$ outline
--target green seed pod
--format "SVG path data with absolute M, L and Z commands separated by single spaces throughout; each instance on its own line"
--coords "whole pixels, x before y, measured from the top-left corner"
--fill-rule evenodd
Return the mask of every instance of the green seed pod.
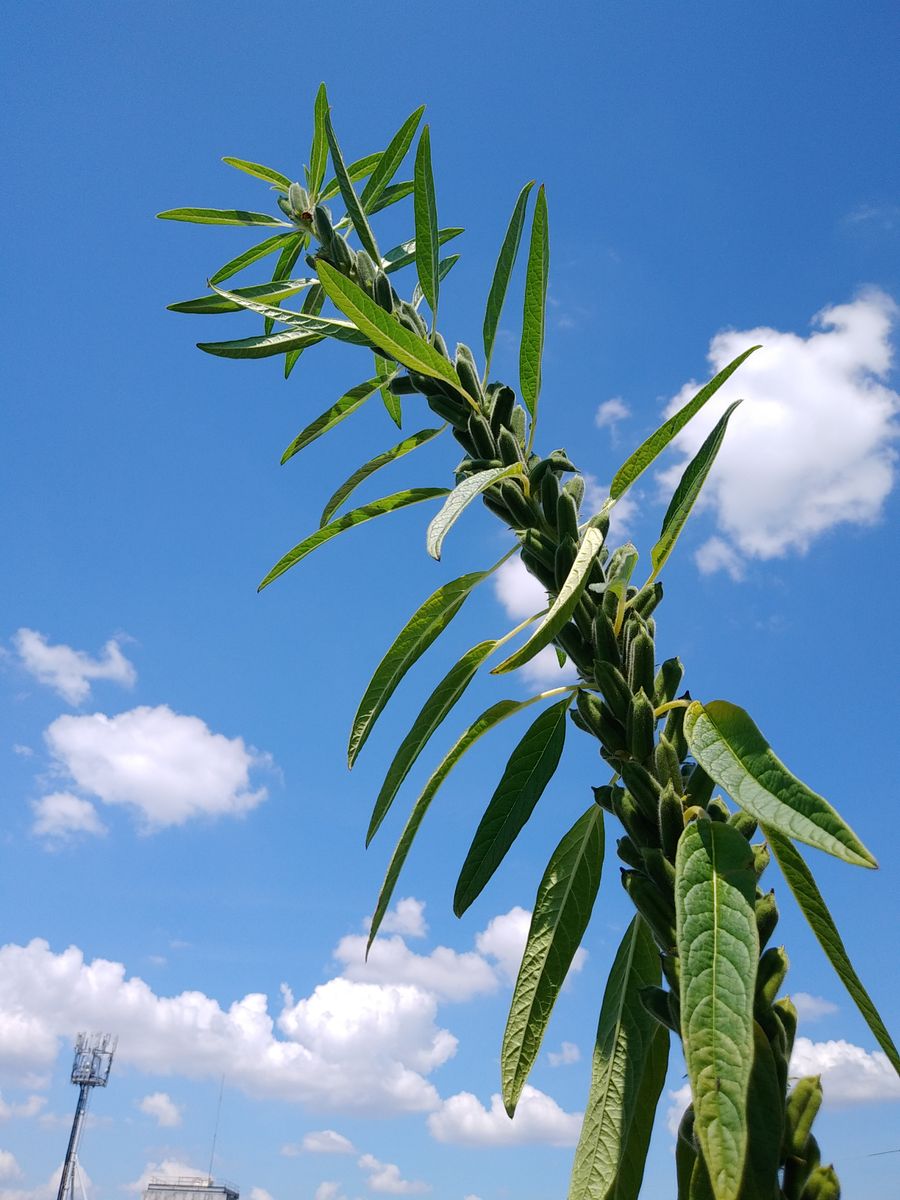
M 803 1077 L 799 1080 L 788 1095 L 785 1112 L 783 1155 L 801 1158 L 805 1157 L 806 1145 L 815 1119 L 822 1104 L 823 1092 L 820 1075 Z
M 321 244 L 323 250 L 329 251 L 334 234 L 330 212 L 323 204 L 316 204 L 313 215 L 313 228 L 316 237 Z
M 664 661 L 661 665 L 654 681 L 653 699 L 656 706 L 670 702 L 674 699 L 683 676 L 684 668 L 679 658 L 675 657 Z
M 756 819 L 749 814 L 739 809 L 729 817 L 728 823 L 737 829 L 748 841 L 753 837 L 757 830 L 758 825 Z
M 626 681 L 621 672 L 609 662 L 594 661 L 594 672 L 597 683 L 606 701 L 616 718 L 625 723 L 631 704 L 632 697 Z
M 576 704 L 583 718 L 590 727 L 592 733 L 599 739 L 606 749 L 616 756 L 626 753 L 626 739 L 624 727 L 613 718 L 607 706 L 600 702 L 597 697 L 586 691 L 579 691 L 576 698 Z
M 803 1190 L 801 1200 L 840 1200 L 841 1191 L 838 1179 L 833 1166 L 816 1167 L 810 1174 Z
M 547 567 L 524 547 L 520 554 L 523 563 L 531 574 L 548 590 L 552 589 L 555 582 L 552 569 Z M 504 511 L 503 519 L 508 520 L 508 515 Z
M 559 482 L 557 477 L 551 469 L 542 474 L 539 484 L 535 485 L 539 492 L 541 508 L 545 519 L 551 531 L 557 531 L 557 504 L 560 492 Z M 570 530 L 561 530 L 567 534 Z
M 375 298 L 375 289 L 376 269 L 371 259 L 365 251 L 361 250 L 354 253 L 354 273 L 359 286 L 371 297 Z
M 591 517 L 587 523 L 588 527 L 598 529 L 605 540 L 608 535 L 610 523 L 610 516 L 608 512 L 600 512 Z
M 622 883 L 635 906 L 649 927 L 659 947 L 665 952 L 670 953 L 674 950 L 676 942 L 675 931 L 675 915 L 674 902 L 666 900 L 655 885 L 646 876 L 636 872 L 621 870 Z
M 488 393 L 491 404 L 489 421 L 495 436 L 499 436 L 501 429 L 509 429 L 513 409 L 515 402 L 515 394 L 512 389 L 504 385 L 493 385 L 488 386 Z
M 563 491 L 570 495 L 574 502 L 576 507 L 576 511 L 579 511 L 585 494 L 585 483 L 584 478 L 580 475 L 576 475 L 564 485 Z
M 789 967 L 788 957 L 783 947 L 771 947 L 762 954 L 758 963 L 755 995 L 757 1007 L 764 1006 L 768 1009 L 773 1004 L 782 985 Z
M 653 694 L 655 673 L 654 658 L 655 648 L 652 639 L 645 633 L 641 632 L 631 641 L 628 658 L 628 681 L 632 691 L 636 693 L 642 688 L 648 698 Z
M 683 784 L 679 760 L 671 742 L 662 733 L 655 748 L 654 755 L 655 772 L 658 779 L 663 786 L 670 785 L 674 791 L 679 796 L 683 794 Z
M 536 521 L 536 514 L 531 504 L 526 498 L 517 483 L 510 479 L 499 482 L 499 489 L 502 500 L 509 511 L 513 527 L 522 530 L 530 528 Z
M 659 580 L 647 585 L 639 591 L 632 604 L 632 609 L 646 620 L 647 620 L 663 598 L 663 585 Z
M 456 348 L 455 369 L 460 382 L 467 393 L 476 400 L 483 403 L 484 399 L 480 378 L 472 351 L 468 346 L 462 343 L 458 343 Z
M 706 806 L 707 813 L 711 820 L 727 823 L 728 819 L 730 815 L 730 811 L 724 801 L 719 797 L 715 797 L 710 800 Z
M 641 764 L 653 764 L 655 743 L 655 721 L 653 705 L 641 689 L 634 698 L 626 719 L 626 734 L 632 758 Z
M 501 461 L 504 465 L 511 466 L 522 462 L 522 456 L 520 447 L 513 434 L 507 428 L 501 428 L 497 438 L 497 445 Z
M 760 879 L 765 870 L 769 865 L 771 856 L 769 848 L 765 842 L 757 845 L 750 846 L 753 852 L 754 864 L 754 869 L 757 880 Z
M 482 497 L 485 507 L 496 516 L 507 524 L 511 524 L 511 516 L 508 510 L 501 500 L 486 492 Z
M 785 1160 L 782 1187 L 782 1191 L 786 1200 L 801 1200 L 806 1185 L 812 1172 L 820 1166 L 821 1160 L 820 1148 L 815 1137 L 811 1133 L 807 1139 L 806 1146 L 802 1157 L 789 1157 Z
M 614 800 L 617 793 L 621 794 L 623 790 L 614 785 L 605 785 L 598 787 L 592 787 L 595 801 L 599 807 L 612 814 L 615 810 Z
M 658 821 L 659 825 L 661 846 L 668 859 L 674 862 L 678 843 L 684 828 L 684 820 L 682 803 L 674 788 L 669 784 L 664 788 L 660 797 Z
M 675 868 L 663 854 L 660 848 L 653 847 L 646 847 L 641 850 L 644 871 L 659 889 L 664 897 L 672 896 L 674 902 Z
M 643 861 L 640 853 L 631 838 L 627 835 L 617 840 L 617 851 L 618 857 L 630 867 L 636 869 L 641 869 L 643 866 Z
M 386 312 L 392 313 L 394 308 L 394 293 L 389 279 L 383 270 L 379 270 L 375 273 L 374 284 L 374 298 L 377 304 Z
M 443 337 L 439 332 L 435 332 L 433 339 L 433 343 L 434 347 L 445 359 L 450 360 L 449 352 L 445 341 Z M 425 326 L 425 331 L 422 336 L 427 337 L 428 335 L 427 326 Z M 423 320 L 423 326 L 425 325 Z
M 412 304 L 405 300 L 400 300 L 397 309 L 401 322 L 422 338 L 426 338 L 428 334 L 428 327 L 420 312 Z
M 479 413 L 472 412 L 469 417 L 468 424 L 468 433 L 478 452 L 479 457 L 486 458 L 497 458 L 497 447 L 487 422 L 483 416 Z
M 772 1008 L 784 1031 L 787 1048 L 788 1059 L 793 1049 L 798 1023 L 798 1014 L 795 1006 L 789 997 L 784 997 L 775 1001 Z
M 279 195 L 276 200 L 283 214 L 292 220 L 295 214 L 289 201 L 286 197 Z
M 592 631 L 592 639 L 598 660 L 607 663 L 621 672 L 622 663 L 617 640 L 612 623 L 602 608 L 598 608 L 595 614 Z
M 546 540 L 537 530 L 529 529 L 523 537 L 523 546 L 546 567 L 552 571 L 555 559 L 555 547 L 549 547 Z
M 463 431 L 467 424 L 467 415 L 461 403 L 442 395 L 428 396 L 428 406 L 436 415 L 449 422 L 454 426 L 454 431 L 458 433 Z
M 412 378 L 408 375 L 400 375 L 391 380 L 387 388 L 395 395 L 400 396 L 418 394 L 419 390 L 416 386 Z
M 684 734 L 684 722 L 686 709 L 682 708 L 675 708 L 668 711 L 663 731 L 664 735 L 671 741 L 680 762 L 684 762 L 688 755 L 689 749 Z M 689 698 L 689 693 L 685 693 L 683 698 Z
M 755 901 L 755 914 L 760 950 L 764 949 L 776 928 L 779 916 L 775 900 L 774 891 L 770 891 Z
M 345 274 L 349 274 L 349 272 L 354 263 L 353 253 L 345 240 L 342 236 L 335 234 L 332 239 L 330 253 L 335 266 L 340 271 Z
M 639 998 L 645 1010 L 660 1023 L 675 1033 L 679 1032 L 678 1024 L 673 1020 L 669 999 L 670 994 L 658 987 L 649 986 L 639 989 Z
M 642 766 L 638 762 L 626 761 L 622 763 L 620 771 L 624 785 L 647 817 L 652 821 L 655 829 L 658 822 L 658 812 L 661 789 L 655 778 Z
M 704 808 L 711 797 L 715 784 L 699 764 L 695 764 L 692 769 L 686 781 L 685 791 L 690 803 Z M 665 735 L 668 736 L 668 728 Z M 685 710 L 674 710 L 683 712 Z
M 559 494 L 556 506 L 555 523 L 560 535 L 567 535 L 577 542 L 579 538 L 578 517 L 578 508 L 572 496 L 567 491 L 563 491 Z
M 527 415 L 525 409 L 519 405 L 514 405 L 513 409 L 510 415 L 509 426 L 510 429 L 520 444 L 524 444 L 526 436 L 527 420 Z
M 572 622 L 568 622 L 558 633 L 555 640 L 560 647 L 568 656 L 583 675 L 589 671 L 592 659 L 592 654 L 590 645 Z
M 612 795 L 613 809 L 614 813 L 636 845 L 652 845 L 658 836 L 655 828 L 639 808 L 631 794 L 621 789 L 617 789 Z
M 570 537 L 566 536 L 560 541 L 556 551 L 554 567 L 558 590 L 562 588 L 568 576 L 577 555 L 577 543 Z

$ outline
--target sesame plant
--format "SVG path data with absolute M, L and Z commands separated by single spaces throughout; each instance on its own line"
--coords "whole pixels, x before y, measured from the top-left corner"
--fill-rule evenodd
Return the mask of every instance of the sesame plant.
M 547 591 L 547 607 L 502 637 L 478 642 L 439 679 L 390 762 L 373 807 L 366 844 L 376 835 L 412 768 L 445 720 L 454 720 L 475 674 L 486 668 L 500 682 L 548 646 L 574 667 L 576 681 L 521 699 L 500 698 L 464 726 L 417 796 L 388 865 L 368 937 L 375 939 L 419 828 L 447 776 L 471 746 L 511 718 L 534 717 L 505 760 L 461 866 L 452 906 L 460 917 L 491 880 L 557 770 L 570 725 L 596 741 L 610 773 L 553 850 L 537 888 L 528 936 L 501 1045 L 501 1094 L 512 1117 L 599 892 L 607 825 L 616 832 L 621 881 L 636 911 L 615 956 L 600 1007 L 589 1095 L 571 1177 L 570 1200 L 637 1198 L 673 1035 L 683 1048 L 692 1097 L 678 1131 L 675 1163 L 678 1200 L 834 1200 L 841 1192 L 833 1166 L 823 1165 L 812 1127 L 823 1096 L 818 1077 L 790 1078 L 789 1066 L 798 1012 L 781 992 L 789 964 L 784 948 L 771 944 L 779 912 L 762 879 L 773 857 L 828 958 L 894 1067 L 900 1071 L 898 1052 L 848 958 L 836 926 L 797 842 L 866 869 L 877 863 L 840 814 L 781 763 L 748 713 L 725 699 L 698 699 L 682 689 L 684 668 L 678 657 L 657 663 L 654 637 L 664 569 L 724 439 L 736 403 L 726 410 L 680 479 L 642 572 L 634 544 L 608 545 L 610 514 L 623 495 L 757 347 L 748 347 L 632 453 L 615 474 L 601 510 L 584 512 L 585 478 L 563 449 L 542 456 L 536 449 L 549 258 L 548 210 L 544 188 L 522 187 L 501 245 L 485 308 L 482 356 L 460 343 L 452 353 L 438 325 L 440 291 L 460 255 L 441 251 L 463 231 L 438 224 L 428 125 L 418 134 L 411 179 L 396 179 L 418 133 L 423 108 L 410 115 L 383 151 L 347 163 L 336 138 L 324 84 L 316 96 L 311 151 L 301 181 L 256 163 L 229 157 L 223 161 L 271 186 L 281 216 L 239 210 L 175 209 L 159 214 L 168 220 L 260 227 L 267 236 L 212 274 L 207 295 L 169 306 L 186 314 L 251 312 L 264 321 L 253 336 L 199 344 L 207 354 L 236 359 L 282 357 L 287 378 L 303 353 L 329 337 L 351 346 L 359 381 L 297 434 L 281 456 L 284 464 L 377 396 L 398 428 L 408 418 L 414 429 L 351 472 L 326 501 L 317 527 L 277 561 L 259 585 L 265 589 L 338 533 L 415 504 L 433 507 L 425 542 L 433 559 L 473 501 L 483 504 L 508 528 L 509 548 L 499 562 L 444 583 L 416 608 L 378 664 L 351 723 L 348 757 L 352 767 L 404 674 L 432 645 L 477 588 L 514 554 Z M 377 472 L 440 437 L 463 457 L 438 486 L 406 488 L 355 504 L 355 495 Z M 491 352 L 531 205 L 517 391 L 491 376 Z M 372 224 L 380 210 L 412 197 L 411 239 L 382 252 Z M 224 287 L 238 273 L 274 257 L 275 268 L 263 283 Z

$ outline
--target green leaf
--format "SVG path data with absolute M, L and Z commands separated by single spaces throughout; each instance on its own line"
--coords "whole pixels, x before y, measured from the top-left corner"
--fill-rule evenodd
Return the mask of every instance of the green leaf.
M 522 399 L 532 419 L 532 427 L 536 419 L 538 402 L 541 386 L 541 370 L 545 325 L 546 296 L 549 267 L 549 237 L 545 191 L 542 184 L 538 192 L 533 218 L 525 284 L 525 298 L 520 353 L 520 388 Z
M 749 356 L 761 346 L 756 345 L 746 350 L 721 371 L 696 394 L 692 399 L 645 440 L 616 473 L 611 484 L 610 493 L 612 500 L 617 500 L 651 464 L 682 429 Z
M 433 324 L 436 319 L 439 292 L 438 261 L 437 214 L 430 146 L 430 130 L 428 124 L 422 130 L 416 154 L 414 176 L 414 206 L 416 245 L 416 263 L 419 282 L 424 296 L 432 312 Z
M 572 699 L 571 695 L 542 713 L 529 728 L 510 756 L 501 779 L 482 817 L 460 873 L 454 896 L 453 911 L 460 918 L 481 892 L 499 866 L 529 818 L 556 770 L 564 746 L 568 711 Z
M 511 275 L 518 251 L 524 226 L 527 200 L 535 181 L 529 181 L 520 192 L 502 243 L 489 292 L 483 324 L 483 340 L 485 356 L 485 380 L 488 377 L 498 325 Z
M 332 495 L 324 508 L 319 526 L 326 525 L 333 514 L 354 490 L 372 474 L 378 470 L 432 440 L 445 429 L 446 424 L 438 428 L 422 430 L 406 438 L 388 450 L 376 456 L 355 471 Z
M 459 260 L 460 254 L 453 254 L 441 259 L 438 266 L 438 277 L 441 281 L 456 264 Z M 412 302 L 415 307 L 418 307 L 424 297 L 420 284 L 417 283 L 413 291 Z
M 314 316 L 270 305 L 211 285 L 216 293 L 225 298 L 234 301 L 241 307 L 283 324 L 289 325 L 294 330 L 320 337 L 328 337 L 358 345 L 368 345 L 368 339 L 353 323 Z
M 279 172 L 275 170 L 257 163 L 233 157 L 223 157 L 222 161 L 228 165 L 257 178 L 278 186 L 286 190 L 290 187 L 291 180 Z
M 291 296 L 314 284 L 316 280 L 306 279 L 287 279 L 234 289 L 234 294 L 239 296 L 270 301 L 283 299 Z M 219 293 L 168 305 L 167 309 L 175 312 L 201 314 L 214 314 L 243 311 L 242 305 L 237 302 L 223 298 Z
M 361 407 L 364 402 L 375 392 L 379 390 L 384 381 L 391 376 L 379 376 L 355 386 L 346 393 L 333 405 L 302 430 L 286 449 L 281 458 L 282 465 L 312 442 L 330 430 Z
M 288 232 L 274 235 L 243 252 L 222 266 L 210 279 L 210 284 L 217 284 L 223 282 L 249 265 L 270 254 L 281 247 L 287 239 L 291 239 L 296 236 L 294 232 Z
M 367 215 L 374 215 L 386 208 L 404 199 L 414 192 L 414 180 L 406 180 L 386 187 L 379 198 L 372 205 L 366 209 Z
M 701 819 L 688 825 L 680 838 L 676 858 L 675 898 L 677 947 L 681 965 L 680 997 L 682 1037 L 695 1111 L 695 1129 L 709 1173 L 716 1200 L 737 1200 L 747 1153 L 747 1098 L 754 1053 L 753 1003 L 759 949 L 754 904 L 756 886 L 752 851 L 747 841 L 732 825 Z
M 325 300 L 325 292 L 317 281 L 308 291 L 301 307 L 301 313 L 313 316 L 318 316 Z M 302 346 L 287 353 L 285 358 L 284 369 L 284 378 L 287 380 L 306 346 Z M 321 339 L 317 338 L 307 344 L 314 344 Z
M 163 219 L 203 224 L 250 226 L 276 226 L 291 227 L 289 223 L 265 214 L 240 210 L 224 210 L 191 207 L 173 209 L 158 213 L 157 218 Z
M 780 1083 L 772 1047 L 758 1022 L 754 1022 L 754 1057 L 749 1081 L 747 1112 L 748 1124 L 748 1147 L 747 1158 L 740 1194 L 741 1200 L 773 1200 L 773 1182 L 777 1179 L 784 1128 L 784 1090 Z
M 382 156 L 382 152 L 374 152 L 346 166 L 346 172 L 351 182 L 355 182 L 370 175 L 377 167 Z M 323 202 L 336 196 L 341 189 L 337 178 L 332 178 L 324 187 L 319 196 L 319 201 Z
M 416 262 L 416 243 L 414 238 L 394 247 L 386 253 L 382 261 L 382 267 L 388 275 Z M 460 227 L 448 227 L 438 231 L 438 237 L 439 245 L 442 245 L 463 233 L 464 229 Z
M 391 391 L 387 383 L 382 383 L 379 388 L 383 404 L 388 414 L 398 428 L 402 428 L 402 412 L 401 399 Z M 383 376 L 387 379 L 393 378 L 396 373 L 391 360 L 384 358 L 375 351 L 374 357 L 376 373 Z
M 410 505 L 433 499 L 446 494 L 446 489 L 432 488 L 418 488 L 395 493 L 354 509 L 308 536 L 280 559 L 259 584 L 260 591 L 282 574 L 321 545 L 343 531 L 371 519 Z
M 292 330 L 288 330 L 269 336 L 259 336 L 209 343 L 197 343 L 198 348 L 214 356 L 235 359 L 258 359 L 302 350 L 322 340 L 322 335 L 308 333 Z
M 426 544 L 428 552 L 436 561 L 440 559 L 443 541 L 450 529 L 468 505 L 489 487 L 500 480 L 523 472 L 520 463 L 511 466 L 490 468 L 467 477 L 453 489 L 442 507 L 429 524 L 426 535 Z
M 504 720 L 545 697 L 544 693 L 524 701 L 502 700 L 494 704 L 477 718 L 456 741 L 427 782 L 412 811 L 391 858 L 377 902 L 370 929 L 367 947 L 367 953 L 373 942 L 389 905 L 398 878 L 422 821 L 435 795 L 450 772 L 467 750 L 487 732 Z
M 640 999 L 641 988 L 659 985 L 661 975 L 659 955 L 650 932 L 640 916 L 635 916 L 621 941 L 608 978 L 602 1002 L 593 1057 L 590 1091 L 571 1178 L 568 1200 L 630 1200 L 638 1195 L 650 1131 L 665 1075 L 668 1052 L 668 1032 L 648 1013 Z
M 325 113 L 325 129 L 332 160 L 341 195 L 351 221 L 363 247 L 376 265 L 380 260 L 380 252 L 360 201 L 354 189 L 340 150 L 334 131 L 329 112 Z
M 685 716 L 684 733 L 694 757 L 712 779 L 728 792 L 740 807 L 781 834 L 815 847 L 855 865 L 876 868 L 877 862 L 829 803 L 796 778 L 775 755 L 750 716 L 742 708 L 724 701 L 715 701 L 705 706 L 694 700 Z
M 590 569 L 603 544 L 603 536 L 599 530 L 589 527 L 585 531 L 573 565 L 556 598 L 543 620 L 525 644 L 492 670 L 491 674 L 500 674 L 516 669 L 536 656 L 540 650 L 550 643 L 570 618 L 584 590 L 590 575 Z
M 426 701 L 396 753 L 392 761 L 375 803 L 366 838 L 367 847 L 384 819 L 406 776 L 430 738 L 462 696 L 481 664 L 498 644 L 495 639 L 480 643 L 468 651 L 443 678 Z
M 404 675 L 447 626 L 459 610 L 474 587 L 491 572 L 473 572 L 439 587 L 416 611 L 401 630 L 379 664 L 361 700 L 352 725 L 348 748 L 348 765 L 352 767 L 377 718 Z
M 319 196 L 327 163 L 327 149 L 326 122 L 329 107 L 325 84 L 321 83 L 318 89 L 314 105 L 314 127 L 310 155 L 310 163 L 307 179 L 309 192 L 315 197 Z
M 403 326 L 391 315 L 382 310 L 364 291 L 321 258 L 317 263 L 318 274 L 325 290 L 335 304 L 374 345 L 408 368 L 430 377 L 449 383 L 474 406 L 476 402 L 463 389 L 452 365 L 430 344 Z
M 774 828 L 762 823 L 761 828 L 792 891 L 803 914 L 828 958 L 893 1067 L 900 1075 L 900 1055 L 873 1002 L 855 971 L 827 906 L 806 863 L 791 842 Z
M 361 201 L 366 212 L 371 214 L 374 205 L 380 198 L 398 170 L 409 149 L 425 108 L 424 104 L 409 116 L 391 140 L 362 192 Z
M 604 849 L 603 813 L 597 804 L 593 804 L 563 837 L 553 852 L 538 889 L 526 944 L 512 999 L 501 1050 L 501 1071 L 503 1099 L 508 1114 L 512 1117 L 530 1071 L 537 1057 L 552 1010 L 588 923 L 600 883 Z M 568 705 L 564 702 L 547 711 L 554 713 Z
M 723 441 L 729 419 L 741 402 L 740 400 L 731 404 L 702 445 L 697 454 L 688 465 L 671 500 L 663 521 L 660 537 L 651 552 L 652 572 L 650 579 L 655 579 L 673 550 L 676 541 L 702 488 Z
M 272 275 L 273 282 L 280 281 L 289 277 L 300 255 L 308 244 L 308 236 L 302 233 L 288 240 L 281 252 Z M 273 318 L 267 317 L 264 324 L 264 334 L 268 335 L 272 332 L 273 324 Z

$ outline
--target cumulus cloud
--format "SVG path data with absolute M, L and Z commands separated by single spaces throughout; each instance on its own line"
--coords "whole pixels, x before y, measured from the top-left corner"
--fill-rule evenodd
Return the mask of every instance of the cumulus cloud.
M 614 426 L 631 415 L 631 410 L 621 397 L 613 397 L 601 403 L 598 407 L 595 414 L 595 423 L 599 429 Z
M 494 575 L 494 585 L 495 595 L 509 617 L 518 622 L 544 610 L 548 604 L 548 596 L 544 587 L 527 569 L 519 558 L 513 558 L 504 563 Z M 570 664 L 560 665 L 554 649 L 548 646 L 519 670 L 524 680 L 537 686 L 547 686 L 562 685 L 573 680 L 575 674 Z
M 544 1144 L 563 1147 L 573 1146 L 577 1143 L 583 1114 L 565 1112 L 552 1098 L 530 1085 L 525 1085 L 514 1118 L 509 1119 L 499 1093 L 492 1096 L 489 1110 L 471 1093 L 461 1092 L 444 1100 L 440 1108 L 428 1117 L 429 1130 L 437 1141 L 468 1146 L 499 1146 L 532 1144 Z
M 145 832 L 180 825 L 195 817 L 241 816 L 266 799 L 266 788 L 251 789 L 250 769 L 270 764 L 268 759 L 248 748 L 241 737 L 229 738 L 211 731 L 199 717 L 179 715 L 166 706 L 150 707 L 142 706 L 112 717 L 101 714 L 58 717 L 45 731 L 45 741 L 58 766 L 82 790 L 100 799 L 104 804 L 125 806 L 136 814 Z
M 52 1173 L 46 1181 L 32 1188 L 16 1188 L 4 1187 L 1 1192 L 2 1200 L 55 1200 L 58 1192 L 62 1169 L 62 1163 Z M 79 1191 L 83 1190 L 89 1200 L 93 1196 L 94 1190 L 93 1183 L 88 1174 L 79 1162 L 78 1173 Z
M 249 1196 L 251 1200 L 273 1200 L 272 1195 L 266 1189 L 255 1186 L 250 1189 Z
M 429 1185 L 422 1181 L 410 1181 L 403 1179 L 396 1164 L 382 1162 L 370 1154 L 364 1154 L 358 1161 L 358 1166 L 369 1175 L 367 1181 L 370 1190 L 384 1194 L 401 1195 L 421 1194 L 431 1190 Z
M 13 1153 L 4 1149 L 0 1149 L 0 1182 L 6 1182 L 20 1178 L 22 1175 L 22 1171 Z
M 834 1014 L 838 1011 L 838 1006 L 829 1000 L 803 992 L 792 993 L 791 999 L 797 1010 L 800 1019 L 804 1021 L 814 1021 L 823 1017 Z
M 339 1154 L 343 1155 L 356 1153 L 352 1142 L 346 1137 L 331 1129 L 308 1132 L 303 1138 L 299 1148 L 299 1152 L 316 1153 Z
M 32 1118 L 39 1115 L 46 1105 L 46 1098 L 36 1094 L 31 1094 L 25 1101 L 18 1103 L 9 1103 L 0 1094 L 0 1120 L 7 1120 L 11 1118 Z
M 576 1044 L 567 1041 L 563 1041 L 558 1052 L 549 1051 L 547 1055 L 550 1066 L 555 1067 L 574 1064 L 579 1061 L 581 1056 L 579 1048 Z
M 860 294 L 854 301 L 826 308 L 813 319 L 814 330 L 807 337 L 766 327 L 718 333 L 712 340 L 707 358 L 716 372 L 752 344 L 762 344 L 675 440 L 681 460 L 659 477 L 668 497 L 686 465 L 730 402 L 742 397 L 746 401 L 732 418 L 727 435 L 704 490 L 703 504 L 712 513 L 718 532 L 697 554 L 701 569 L 739 574 L 741 558 L 769 559 L 806 551 L 815 540 L 841 524 L 869 525 L 878 520 L 894 479 L 900 396 L 887 385 L 898 307 L 887 294 L 873 289 Z M 700 385 L 687 382 L 667 408 L 667 416 L 688 401 Z
M 108 832 L 92 803 L 69 792 L 54 792 L 31 803 L 35 818 L 32 825 L 32 833 L 53 845 L 73 840 L 80 835 L 101 836 Z
M 404 937 L 421 938 L 427 934 L 428 926 L 424 918 L 425 903 L 413 897 L 401 898 L 385 915 L 380 926 L 381 932 L 398 934 Z
M 892 1068 L 886 1055 L 880 1051 L 869 1052 L 862 1048 L 843 1040 L 816 1042 L 804 1037 L 797 1037 L 789 1066 L 791 1076 L 821 1075 L 825 1104 L 843 1106 L 900 1099 L 900 1080 Z
M 318 1186 L 314 1195 L 314 1200 L 346 1200 L 339 1183 L 332 1181 L 322 1181 Z
M 206 1172 L 177 1159 L 164 1159 L 158 1162 L 147 1163 L 144 1170 L 138 1178 L 125 1186 L 125 1190 L 132 1193 L 143 1193 L 151 1179 L 174 1179 L 182 1177 L 187 1177 L 206 1180 L 208 1176 Z
M 42 633 L 26 628 L 20 628 L 14 636 L 13 641 L 20 661 L 25 670 L 41 683 L 50 687 L 71 704 L 81 703 L 90 696 L 92 680 L 107 680 L 129 688 L 134 685 L 137 676 L 134 666 L 123 654 L 118 640 L 114 638 L 107 641 L 99 657 L 93 658 L 88 654 L 64 644 L 51 645 Z
M 136 1105 L 142 1113 L 155 1119 L 159 1127 L 178 1127 L 181 1123 L 182 1110 L 166 1092 L 156 1092 L 143 1097 Z
M 412 984 L 444 1000 L 466 1001 L 477 995 L 495 991 L 498 985 L 497 975 L 491 965 L 479 954 L 472 952 L 460 953 L 443 946 L 436 947 L 428 956 L 414 953 L 399 936 L 376 938 L 366 961 L 365 952 L 367 939 L 363 936 L 350 935 L 341 939 L 335 951 L 335 958 L 344 965 L 344 978 L 375 983 Z

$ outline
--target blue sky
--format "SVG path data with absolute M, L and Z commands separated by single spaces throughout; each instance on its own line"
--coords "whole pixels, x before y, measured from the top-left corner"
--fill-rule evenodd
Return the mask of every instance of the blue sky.
M 0 996 L 0 1196 L 43 1200 L 64 1148 L 75 1091 L 67 1082 L 72 1034 L 83 1027 L 118 1031 L 121 1050 L 82 1147 L 93 1200 L 114 1200 L 154 1169 L 207 1169 L 220 1080 L 226 1077 L 215 1168 L 253 1200 L 427 1194 L 438 1200 L 535 1200 L 565 1189 L 605 973 L 628 917 L 612 855 L 584 952 L 559 1003 L 515 1133 L 491 1107 L 512 961 L 549 850 L 603 781 L 590 743 L 571 730 L 562 768 L 504 868 L 461 923 L 449 911 L 458 866 L 516 731 L 510 726 L 472 752 L 443 789 L 400 884 L 390 940 L 364 971 L 358 945 L 401 820 L 432 760 L 422 762 L 374 846 L 362 849 L 373 789 L 435 676 L 476 640 L 505 632 L 530 603 L 521 576 L 486 585 L 402 686 L 351 776 L 344 765 L 346 729 L 371 670 L 400 624 L 438 583 L 495 561 L 506 545 L 486 514 L 467 512 L 438 566 L 424 555 L 425 510 L 416 508 L 341 538 L 257 597 L 263 572 L 316 523 L 324 499 L 354 466 L 397 439 L 376 403 L 282 469 L 277 458 L 296 432 L 369 369 L 356 351 L 328 346 L 306 356 L 286 385 L 277 362 L 235 364 L 199 354 L 195 341 L 252 332 L 252 319 L 175 316 L 164 305 L 203 293 L 205 279 L 255 234 L 155 222 L 156 211 L 177 205 L 272 208 L 266 186 L 221 164 L 228 153 L 299 175 L 308 150 L 313 94 L 326 79 L 340 139 L 351 157 L 379 148 L 418 103 L 428 103 L 442 223 L 464 225 L 463 258 L 443 289 L 441 326 L 476 348 L 493 259 L 520 183 L 545 181 L 551 214 L 551 278 L 540 447 L 566 445 L 599 489 L 680 393 L 745 344 L 764 343 L 725 399 L 745 395 L 707 493 L 666 572 L 659 645 L 685 659 L 692 694 L 744 704 L 795 771 L 835 803 L 881 861 L 880 873 L 857 872 L 818 855 L 815 866 L 859 971 L 892 1029 L 900 1027 L 894 954 L 899 858 L 894 793 L 898 503 L 894 454 L 900 398 L 894 365 L 900 275 L 893 5 L 824 3 L 568 4 L 343 5 L 340 9 L 270 10 L 223 3 L 17 5 L 3 9 L 7 427 L 2 538 L 3 855 Z M 804 995 L 802 1072 L 823 1071 L 827 1101 L 816 1131 L 851 1200 L 891 1194 L 899 1173 L 896 1129 L 900 1088 L 778 883 L 792 993 Z M 646 556 L 664 510 L 666 481 L 697 445 L 693 433 L 641 487 L 624 526 Z M 392 486 L 443 485 L 457 458 L 443 439 L 392 469 Z M 647 1172 L 646 1196 L 669 1195 L 673 1145 L 665 1116 L 684 1080 L 674 1064 Z M 515 383 L 519 299 L 506 310 L 493 372 Z M 377 227 L 387 242 L 411 233 L 412 213 L 401 204 Z M 479 681 L 446 737 L 501 692 Z M 523 678 L 501 694 L 524 696 L 537 685 Z

